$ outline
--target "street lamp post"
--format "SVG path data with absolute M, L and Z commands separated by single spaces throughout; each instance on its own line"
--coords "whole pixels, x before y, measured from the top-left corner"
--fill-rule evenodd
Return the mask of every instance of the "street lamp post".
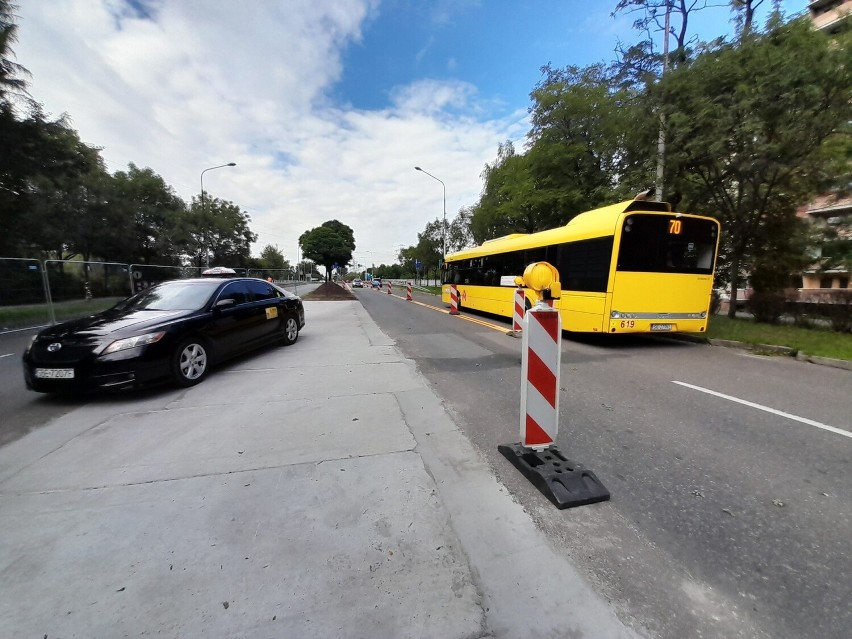
M 443 181 L 418 166 L 414 166 L 415 170 L 422 172 L 425 174 L 441 183 L 443 188 L 443 215 L 442 238 L 442 263 L 446 256 L 446 187 Z
M 367 264 L 372 264 L 373 273 L 375 270 L 375 260 L 373 252 L 368 250 L 360 251 L 357 253 L 362 255 L 369 254 L 370 258 Z M 367 265 L 365 263 L 364 268 L 364 275 L 365 279 L 368 271 Z
M 205 198 L 203 184 L 203 176 L 205 172 L 216 169 L 237 166 L 233 161 L 229 163 L 207 168 L 202 171 L 200 176 L 201 190 L 201 207 L 202 213 L 206 218 L 205 202 Z M 208 228 L 205 228 L 204 233 L 205 264 L 209 267 L 210 263 L 209 261 Z

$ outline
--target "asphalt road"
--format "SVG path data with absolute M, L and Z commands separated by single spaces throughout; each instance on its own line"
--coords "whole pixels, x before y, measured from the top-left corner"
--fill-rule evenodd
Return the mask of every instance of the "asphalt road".
M 620 617 L 645 635 L 665 638 L 702 637 L 847 638 L 852 622 L 852 556 L 848 545 L 852 521 L 852 439 L 844 434 L 852 430 L 852 373 L 777 357 L 758 357 L 743 352 L 668 339 L 603 337 L 562 340 L 560 450 L 593 470 L 612 493 L 610 502 L 558 511 L 497 452 L 497 445 L 518 442 L 520 340 L 506 336 L 509 323 L 475 316 L 476 323 L 406 301 L 395 295 L 357 288 L 354 292 L 379 325 L 417 365 L 505 485 L 564 554 L 572 560 L 612 604 Z M 33 332 L 0 335 L 0 446 L 89 400 L 77 400 L 26 392 L 19 359 Z M 445 310 L 437 297 L 415 294 L 415 299 Z M 548 570 L 549 566 L 529 566 L 532 571 Z M 299 287 L 303 295 L 314 287 Z
M 497 445 L 518 442 L 520 340 L 507 336 L 508 322 L 478 316 L 500 331 L 368 289 L 355 292 L 376 322 L 415 362 L 518 501 L 524 505 L 557 546 L 577 564 L 625 620 L 644 632 L 658 637 L 847 638 L 852 627 L 852 555 L 848 541 L 852 525 L 852 439 L 844 433 L 852 432 L 852 374 L 848 371 L 817 366 L 788 358 L 755 356 L 745 352 L 670 339 L 606 336 L 562 340 L 560 451 L 593 470 L 612 493 L 611 501 L 562 511 L 553 507 L 497 450 Z M 434 296 L 416 295 L 414 300 L 445 308 Z M 548 566 L 530 566 L 530 570 L 547 570 Z

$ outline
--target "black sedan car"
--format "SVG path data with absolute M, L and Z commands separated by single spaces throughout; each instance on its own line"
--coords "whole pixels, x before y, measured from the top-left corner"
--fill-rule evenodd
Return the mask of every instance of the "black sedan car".
M 167 281 L 153 286 L 98 314 L 58 324 L 42 331 L 35 336 L 23 355 L 24 378 L 28 388 L 40 392 L 67 392 L 130 387 L 158 380 L 170 380 L 179 386 L 191 386 L 203 380 L 213 364 L 271 342 L 294 343 L 305 324 L 303 304 L 299 297 L 264 280 L 252 278 L 213 279 L 205 278 Z

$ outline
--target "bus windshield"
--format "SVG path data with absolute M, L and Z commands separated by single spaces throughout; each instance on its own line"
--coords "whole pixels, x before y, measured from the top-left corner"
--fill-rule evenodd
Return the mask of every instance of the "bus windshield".
M 710 275 L 713 271 L 718 231 L 718 224 L 711 220 L 661 215 L 635 214 L 626 217 L 622 227 L 617 264 L 618 271 L 703 274 Z

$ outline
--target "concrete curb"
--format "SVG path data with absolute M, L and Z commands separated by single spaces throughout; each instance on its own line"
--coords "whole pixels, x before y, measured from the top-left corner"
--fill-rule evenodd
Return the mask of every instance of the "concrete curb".
M 852 371 L 852 361 L 827 358 L 810 355 L 800 352 L 795 355 L 797 360 L 809 362 L 815 364 Z
M 693 341 L 705 342 L 711 345 L 746 350 L 759 354 L 782 355 L 793 357 L 798 361 L 808 362 L 814 364 L 852 371 L 852 361 L 835 359 L 811 355 L 801 352 L 789 347 L 763 344 L 756 344 L 720 339 L 706 339 L 698 338 Z

